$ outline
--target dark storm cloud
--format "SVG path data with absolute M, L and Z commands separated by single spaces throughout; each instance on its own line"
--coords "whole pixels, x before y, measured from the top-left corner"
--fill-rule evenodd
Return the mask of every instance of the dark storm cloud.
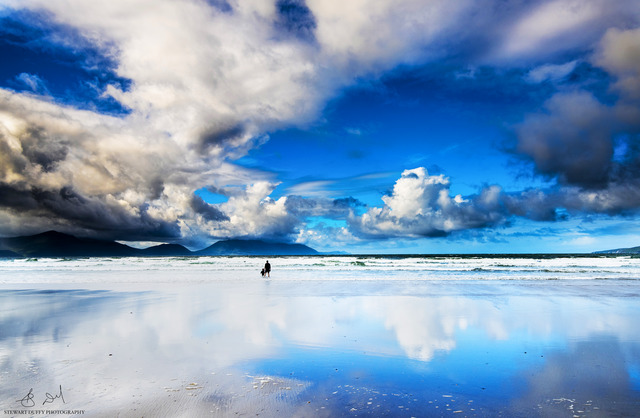
M 366 205 L 353 197 L 345 197 L 347 198 L 343 198 L 335 199 L 333 201 L 333 206 L 337 208 L 350 209 L 356 208 L 359 207 L 363 207 Z
M 17 212 L 27 212 L 36 210 L 38 207 L 38 202 L 30 191 L 22 190 L 4 183 L 0 183 L 0 207 L 3 207 L 11 209 Z
M 31 192 L 39 207 L 53 217 L 86 229 L 108 231 L 119 239 L 128 239 L 131 235 L 138 237 L 174 238 L 179 236 L 179 229 L 175 223 L 168 223 L 150 217 L 147 212 L 147 206 L 143 204 L 140 208 L 139 216 L 134 216 L 115 207 L 107 205 L 98 199 L 92 199 L 81 196 L 70 187 L 64 187 L 57 191 L 33 189 Z
M 507 194 L 502 194 L 502 201 L 509 214 L 537 221 L 554 221 L 558 220 L 558 216 L 557 209 L 560 204 L 557 198 L 553 198 L 548 192 L 534 189 L 530 189 L 519 193 Z
M 229 191 L 223 188 L 212 186 L 207 186 L 206 189 L 208 191 L 211 193 L 216 194 L 227 197 L 231 194 Z
M 140 207 L 137 215 L 133 215 L 116 206 L 109 205 L 96 198 L 89 198 L 81 195 L 70 187 L 63 187 L 58 190 L 46 190 L 39 188 L 21 189 L 5 183 L 0 183 L 0 207 L 20 216 L 23 221 L 34 225 L 55 225 L 60 229 L 68 232 L 87 231 L 100 231 L 100 236 L 119 240 L 162 239 L 179 238 L 180 232 L 176 223 L 162 221 L 149 216 L 146 204 Z
M 34 126 L 29 126 L 22 138 L 22 153 L 31 163 L 41 166 L 45 172 L 52 171 L 55 167 L 56 163 L 66 159 L 68 152 L 68 147 L 63 143 L 53 141 L 49 138 L 46 130 L 40 127 Z
M 569 215 L 586 216 L 593 214 L 599 214 L 611 216 L 628 216 L 636 214 L 640 211 L 640 179 L 629 180 L 610 183 L 604 188 L 592 189 L 567 186 L 548 189 L 533 189 L 516 193 L 502 193 L 500 199 L 508 215 L 521 217 L 537 221 L 559 221 L 566 220 Z
M 161 197 L 164 190 L 164 182 L 161 178 L 157 178 L 149 182 L 150 196 L 151 199 L 158 199 Z
M 531 159 L 538 173 L 548 177 L 556 177 L 561 184 L 581 186 L 587 188 L 603 188 L 610 182 L 613 168 L 614 138 L 617 131 L 613 110 L 597 101 L 591 94 L 583 92 L 556 95 L 546 105 L 548 113 L 530 115 L 518 129 L 518 140 L 516 152 Z
M 575 188 L 562 189 L 554 196 L 559 202 L 558 206 L 566 209 L 575 213 L 595 213 L 613 215 L 630 215 L 636 213 L 640 210 L 640 180 L 636 179 L 631 181 L 612 183 L 607 186 L 607 188 L 598 190 L 587 190 Z
M 193 210 L 197 213 L 201 215 L 208 221 L 220 222 L 221 221 L 228 221 L 229 217 L 213 205 L 206 203 L 203 199 L 196 195 L 194 195 L 191 200 L 191 206 Z
M 241 124 L 234 124 L 236 125 L 218 127 L 212 128 L 206 132 L 201 137 L 201 151 L 205 152 L 212 148 L 224 149 L 228 142 L 241 138 L 245 133 L 245 127 Z
M 555 220 L 559 209 L 575 214 L 588 214 L 627 215 L 640 212 L 640 29 L 626 31 L 610 30 L 605 34 L 592 59 L 593 63 L 609 73 L 607 94 L 596 95 L 585 90 L 563 91 L 554 95 L 546 102 L 544 111 L 527 116 L 517 128 L 517 144 L 513 151 L 532 163 L 536 173 L 558 182 L 558 187 L 547 190 L 528 191 L 506 196 L 505 201 L 512 214 L 536 220 Z

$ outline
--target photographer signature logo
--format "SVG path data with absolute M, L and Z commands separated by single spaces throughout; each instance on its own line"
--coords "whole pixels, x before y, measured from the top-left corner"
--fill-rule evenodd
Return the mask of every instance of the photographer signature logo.
M 33 388 L 31 388 L 27 394 L 23 398 L 15 401 L 20 403 L 22 407 L 29 408 L 36 406 L 35 396 L 33 392 Z M 62 400 L 62 403 L 66 403 L 63 393 L 61 384 L 58 393 L 54 395 L 48 392 L 45 395 L 42 405 L 50 404 L 58 399 Z
M 46 405 L 51 408 L 54 408 L 66 403 L 61 385 L 59 385 L 59 390 L 53 394 L 48 392 L 43 396 L 35 394 L 32 387 L 25 396 L 15 401 L 23 408 L 17 407 L 16 409 L 4 410 L 4 415 L 49 415 L 53 414 L 76 415 L 81 415 L 85 414 L 85 410 L 76 409 L 70 410 L 62 409 L 32 409 L 37 405 L 41 407 Z M 38 405 L 41 401 L 42 403 Z

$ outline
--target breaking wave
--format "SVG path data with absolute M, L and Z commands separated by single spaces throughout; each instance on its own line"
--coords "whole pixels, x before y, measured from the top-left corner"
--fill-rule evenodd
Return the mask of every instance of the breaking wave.
M 270 280 L 396 280 L 467 281 L 506 280 L 640 280 L 640 258 L 628 256 L 572 256 L 534 255 L 514 256 L 495 255 L 451 256 L 303 256 L 269 257 L 273 270 Z M 197 282 L 217 280 L 246 280 L 261 279 L 259 272 L 265 261 L 264 257 L 220 256 L 203 256 L 199 257 L 158 257 L 138 258 L 134 257 L 80 258 L 0 259 L 0 283 L 51 282 L 98 282 L 103 281 L 132 282 Z

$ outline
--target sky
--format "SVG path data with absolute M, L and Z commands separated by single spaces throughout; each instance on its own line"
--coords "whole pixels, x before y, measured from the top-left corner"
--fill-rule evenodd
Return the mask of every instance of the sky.
M 305 244 L 320 251 L 344 251 L 352 253 L 572 253 L 640 245 L 640 8 L 636 0 L 346 0 L 95 0 L 0 0 L 0 236 L 20 236 L 55 230 L 79 236 L 114 240 L 136 246 L 175 242 L 196 250 L 225 238 L 252 238 Z

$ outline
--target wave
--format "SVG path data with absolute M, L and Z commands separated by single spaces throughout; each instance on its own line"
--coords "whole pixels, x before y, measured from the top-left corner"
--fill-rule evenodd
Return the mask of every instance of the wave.
M 498 256 L 494 255 L 478 256 L 417 256 L 413 255 L 365 256 L 325 255 L 327 256 L 269 257 L 273 268 L 271 280 L 421 280 L 425 281 L 492 280 L 640 280 L 640 258 L 624 256 L 617 257 L 552 255 Z M 92 258 L 48 258 L 0 259 L 0 283 L 19 283 L 37 280 L 44 281 L 79 281 L 120 280 L 129 282 L 162 280 L 186 282 L 193 281 L 255 279 L 264 263 L 263 257 L 190 256 L 186 257 L 151 257 L 147 258 L 127 257 Z

